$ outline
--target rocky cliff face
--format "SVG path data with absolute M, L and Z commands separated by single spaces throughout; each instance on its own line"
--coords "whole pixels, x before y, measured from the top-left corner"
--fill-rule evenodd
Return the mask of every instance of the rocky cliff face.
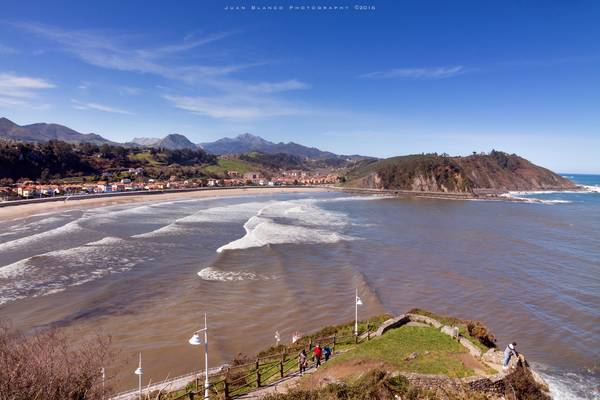
M 364 165 L 349 173 L 349 181 L 348 186 L 366 188 L 442 192 L 453 192 L 466 193 L 484 189 L 497 191 L 532 190 L 563 190 L 576 188 L 575 184 L 551 171 L 533 164 L 518 156 L 492 150 L 491 154 L 462 157 L 453 157 L 434 155 L 417 155 L 392 158 Z

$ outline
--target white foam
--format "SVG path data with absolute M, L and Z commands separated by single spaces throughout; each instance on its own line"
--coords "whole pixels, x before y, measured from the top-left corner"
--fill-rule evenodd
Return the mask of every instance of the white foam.
M 352 240 L 353 238 L 335 231 L 347 223 L 347 219 L 343 214 L 318 208 L 313 204 L 296 201 L 286 201 L 267 205 L 260 209 L 257 214 L 246 221 L 244 227 L 246 234 L 242 237 L 218 248 L 217 252 L 258 247 L 274 244 L 315 243 L 334 243 L 346 240 Z M 278 218 L 285 218 L 286 222 L 280 223 Z M 332 228 L 337 229 L 332 232 Z
M 567 193 L 565 192 L 548 191 L 528 192 L 515 192 L 511 191 L 511 192 L 501 194 L 500 196 L 503 197 L 516 200 L 527 203 L 548 204 L 550 205 L 555 204 L 566 204 L 573 202 L 569 200 L 553 199 L 542 199 L 531 197 L 522 197 L 526 195 L 536 194 L 559 193 Z M 571 192 L 574 193 L 582 193 L 580 192 Z
M 266 203 L 252 202 L 236 204 L 231 205 L 214 207 L 200 210 L 190 215 L 179 218 L 168 224 L 152 231 L 132 236 L 134 238 L 149 238 L 153 237 L 177 234 L 184 232 L 188 229 L 189 225 L 203 222 L 220 223 L 240 222 L 245 220 L 256 213 L 259 209 L 265 206 Z
M 77 247 L 51 251 L 34 256 L 0 267 L 0 304 L 16 300 L 21 298 L 42 296 L 63 291 L 68 287 L 80 285 L 103 277 L 110 274 L 127 271 L 146 259 L 142 257 L 134 257 L 129 255 L 133 249 L 131 245 L 126 245 L 125 240 L 117 237 L 106 237 Z
M 600 186 L 596 185 L 583 185 L 587 192 L 592 193 L 600 193 Z
M 78 221 L 80 220 L 76 220 L 68 223 L 60 227 L 28 236 L 2 243 L 0 243 L 0 252 L 3 251 L 18 249 L 18 248 L 26 246 L 34 242 L 54 237 L 55 236 L 71 234 L 77 231 L 82 229 Z
M 547 383 L 550 391 L 551 397 L 556 400 L 569 400 L 592 399 L 600 399 L 600 389 L 597 385 L 597 376 L 595 377 L 590 375 L 586 376 L 571 372 L 559 372 L 546 367 L 536 366 L 535 370 L 538 372 Z
M 275 276 L 260 275 L 256 273 L 252 272 L 235 272 L 219 271 L 211 267 L 208 267 L 203 269 L 197 273 L 203 280 L 210 281 L 234 281 L 257 280 L 264 280 L 275 279 Z

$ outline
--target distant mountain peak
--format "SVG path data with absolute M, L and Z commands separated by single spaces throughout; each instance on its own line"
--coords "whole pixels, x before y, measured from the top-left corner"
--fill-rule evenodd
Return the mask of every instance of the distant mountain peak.
M 39 142 L 47 142 L 51 140 L 58 140 L 70 143 L 84 143 L 103 144 L 103 143 L 116 144 L 96 134 L 92 133 L 84 134 L 62 125 L 53 123 L 37 123 L 21 126 L 4 117 L 0 118 L 0 139 L 10 139 L 20 141 L 41 143 Z
M 303 158 L 334 158 L 339 157 L 335 154 L 330 152 L 322 151 L 316 148 L 304 146 L 293 142 L 286 143 L 282 142 L 276 143 L 267 140 L 259 136 L 248 133 L 244 133 L 232 138 L 223 138 L 213 142 L 201 144 L 202 148 L 211 153 L 216 154 L 241 154 L 254 151 L 270 154 L 281 153 L 296 156 Z
M 188 149 L 193 150 L 197 149 L 197 145 L 190 141 L 186 136 L 179 134 L 173 133 L 175 134 L 170 134 L 166 136 L 153 146 L 156 147 L 166 148 L 172 150 L 179 150 Z

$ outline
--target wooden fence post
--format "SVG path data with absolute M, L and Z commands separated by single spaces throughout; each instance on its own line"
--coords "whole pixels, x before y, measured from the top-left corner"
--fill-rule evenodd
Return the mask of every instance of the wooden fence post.
M 338 332 L 334 333 L 333 338 L 332 353 L 335 351 L 336 341 L 336 337 L 337 333 Z
M 355 344 L 358 344 L 358 337 L 359 339 L 358 333 L 354 335 L 355 340 Z
M 189 392 L 188 394 L 189 400 L 194 400 L 194 394 L 193 392 Z
M 229 391 L 229 387 L 228 378 L 226 377 L 224 381 L 224 398 L 225 400 L 229 400 L 230 398 Z
M 369 341 L 371 336 L 371 332 L 369 330 L 367 333 L 367 340 Z
M 286 355 L 285 350 L 282 354 L 282 356 L 280 362 L 280 377 L 283 378 L 284 376 L 284 366 Z
M 196 391 L 199 391 L 199 386 L 200 378 L 198 377 L 196 377 L 195 382 Z
M 225 372 L 224 385 L 224 399 L 226 400 L 230 400 L 229 389 L 229 381 L 230 369 L 228 366 L 226 373 Z
M 257 358 L 256 363 L 256 375 L 257 387 L 261 387 L 261 378 L 259 366 L 259 358 Z

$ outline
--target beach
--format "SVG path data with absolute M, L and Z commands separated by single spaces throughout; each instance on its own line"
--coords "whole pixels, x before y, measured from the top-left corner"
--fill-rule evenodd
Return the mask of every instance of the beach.
M 257 195 L 279 193 L 291 193 L 314 192 L 326 191 L 331 189 L 323 187 L 255 187 L 218 189 L 208 189 L 188 191 L 167 192 L 158 194 L 141 193 L 134 195 L 115 196 L 69 199 L 62 201 L 41 202 L 30 204 L 23 204 L 0 207 L 0 221 L 5 220 L 11 220 L 23 218 L 42 213 L 49 213 L 77 209 L 84 207 L 95 207 L 133 203 L 146 202 L 167 201 L 204 198 L 213 197 L 226 197 L 248 195 Z

